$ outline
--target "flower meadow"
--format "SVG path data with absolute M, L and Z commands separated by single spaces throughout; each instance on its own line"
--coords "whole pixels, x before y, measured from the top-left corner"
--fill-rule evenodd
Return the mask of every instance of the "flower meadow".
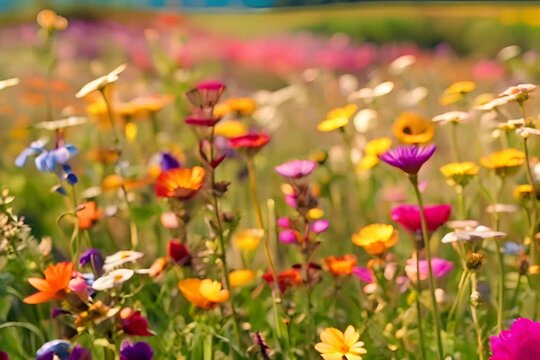
M 509 360 L 540 359 L 540 145 L 540 106 L 536 90 L 538 53 L 509 45 L 492 58 L 472 59 L 446 51 L 424 51 L 410 44 L 387 46 L 354 43 L 341 36 L 328 40 L 311 35 L 247 41 L 225 39 L 193 29 L 172 16 L 160 15 L 146 28 L 127 28 L 111 23 L 103 33 L 76 19 L 72 22 L 51 10 L 40 10 L 35 23 L 1 30 L 3 34 L 18 34 L 25 42 L 7 41 L 2 45 L 21 58 L 0 69 L 0 115 L 3 141 L 0 204 L 0 359 L 121 360 L 176 359 L 312 359 L 339 360 L 386 359 L 476 359 Z

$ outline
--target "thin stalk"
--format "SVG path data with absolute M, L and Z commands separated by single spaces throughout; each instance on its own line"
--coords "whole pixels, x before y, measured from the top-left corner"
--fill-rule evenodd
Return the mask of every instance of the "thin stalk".
M 452 122 L 451 127 L 451 140 L 452 148 L 454 156 L 456 162 L 459 162 L 460 160 L 459 147 L 458 143 L 457 134 L 458 123 L 456 122 Z
M 434 323 L 437 340 L 438 358 L 441 360 L 444 358 L 444 351 L 442 342 L 440 318 L 438 308 L 438 306 L 435 295 L 435 283 L 431 261 L 432 261 L 427 224 L 425 217 L 422 197 L 418 187 L 418 179 L 416 175 L 411 175 L 409 178 L 413 186 L 416 198 L 418 203 L 422 230 L 422 235 L 424 240 L 428 267 L 428 272 L 430 291 L 434 321 Z
M 485 360 L 485 354 L 483 342 L 482 337 L 482 330 L 479 321 L 477 311 L 477 303 L 471 302 L 470 306 L 471 314 L 473 322 L 477 337 L 477 347 L 478 345 L 477 351 L 479 356 L 479 360 Z M 471 293 L 477 292 L 477 282 L 476 273 L 472 272 L 470 277 L 471 285 Z
M 421 284 L 419 279 L 420 269 L 420 260 L 419 253 L 420 252 L 416 251 L 416 261 L 417 283 L 416 290 L 417 294 L 415 304 L 416 302 L 417 318 L 419 335 L 421 352 L 421 360 L 426 360 L 427 359 L 425 347 L 425 342 L 423 328 L 422 324 L 421 307 L 420 297 L 421 295 Z
M 523 138 L 523 143 L 525 156 L 525 160 L 527 171 L 527 179 L 529 184 L 532 188 L 531 197 L 531 217 L 529 233 L 531 244 L 531 257 L 535 265 L 537 262 L 536 256 L 538 252 L 537 249 L 537 244 L 535 238 L 536 230 L 538 219 L 538 213 L 536 195 L 535 188 L 534 179 L 532 171 L 530 164 L 530 159 L 529 152 L 527 144 L 527 138 Z
M 447 330 L 452 332 L 455 330 L 455 314 L 461 303 L 463 296 L 465 288 L 465 284 L 468 278 L 469 273 L 467 269 L 468 268 L 464 268 L 458 284 L 458 291 L 456 295 L 456 298 L 449 312 L 447 323 Z M 451 330 L 449 330 L 451 326 Z
M 498 299 L 497 310 L 497 329 L 499 333 L 502 331 L 503 316 L 504 310 L 504 283 L 505 279 L 504 272 L 504 262 L 503 255 L 501 249 L 502 246 L 500 238 L 496 240 L 497 252 L 497 256 L 498 264 L 500 269 L 499 274 Z

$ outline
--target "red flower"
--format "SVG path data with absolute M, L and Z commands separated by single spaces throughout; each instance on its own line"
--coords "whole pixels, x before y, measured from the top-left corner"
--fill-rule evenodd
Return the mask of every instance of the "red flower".
M 207 81 L 199 83 L 192 89 L 185 93 L 192 104 L 200 108 L 213 108 L 218 102 L 221 96 L 224 91 L 226 86 L 222 83 L 218 81 Z
M 257 150 L 261 148 L 269 142 L 270 138 L 267 134 L 261 133 L 253 133 L 241 136 L 232 138 L 229 141 L 232 148 L 236 149 Z
M 191 256 L 187 247 L 182 243 L 178 240 L 174 239 L 169 241 L 167 247 L 168 256 L 174 260 L 174 261 L 180 265 L 189 265 L 191 262 Z
M 141 315 L 140 311 L 134 311 L 130 308 L 124 308 L 120 313 L 122 327 L 125 333 L 129 335 L 140 336 L 153 336 L 154 334 L 148 328 L 148 322 L 146 318 Z
M 202 188 L 206 172 L 203 167 L 196 166 L 192 168 L 175 168 L 161 173 L 156 180 L 155 188 L 155 192 L 158 197 L 176 198 L 182 200 L 186 200 L 192 197 Z
M 278 285 L 280 292 L 284 292 L 291 286 L 298 285 L 302 284 L 303 281 L 300 269 L 292 268 L 293 269 L 286 270 L 277 274 L 278 281 Z M 265 281 L 270 284 L 274 283 L 274 278 L 271 270 L 262 276 Z
M 407 204 L 403 204 L 397 206 L 392 209 L 391 214 L 392 219 L 402 225 L 407 230 L 411 232 L 421 232 L 421 223 L 419 207 L 417 205 Z M 424 214 L 426 219 L 428 231 L 433 232 L 439 227 L 447 221 L 451 213 L 451 206 L 447 204 L 440 205 L 432 205 L 424 206 Z

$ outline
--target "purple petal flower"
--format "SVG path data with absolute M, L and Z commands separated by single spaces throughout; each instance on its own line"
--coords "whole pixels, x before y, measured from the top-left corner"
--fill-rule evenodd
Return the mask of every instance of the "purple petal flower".
M 70 355 L 68 360 L 91 360 L 91 356 L 90 351 L 86 349 L 79 345 L 76 345 L 73 349 Z
M 162 171 L 166 171 L 171 169 L 178 168 L 181 166 L 180 162 L 171 154 L 167 152 L 162 152 L 161 155 L 160 166 Z
M 69 351 L 70 345 L 69 341 L 56 339 L 48 342 L 44 344 L 37 350 L 36 355 L 36 360 L 44 360 L 53 359 L 55 355 L 62 360 L 67 360 L 69 357 Z
M 282 176 L 287 178 L 294 179 L 299 179 L 305 177 L 309 175 L 314 171 L 317 166 L 316 162 L 308 160 L 293 160 L 275 167 L 275 171 Z
M 353 269 L 353 274 L 359 278 L 362 281 L 369 284 L 374 282 L 374 277 L 372 272 L 369 268 L 363 267 L 358 267 L 358 266 Z
M 436 149 L 436 145 L 432 144 L 427 146 L 420 147 L 416 145 L 402 146 L 396 148 L 379 155 L 380 159 L 390 165 L 396 167 L 409 174 L 413 175 L 418 173 L 424 163 L 431 158 Z
M 132 344 L 128 342 L 124 342 L 121 347 L 120 358 L 122 360 L 153 360 L 153 351 L 151 347 L 147 343 L 143 342 L 139 342 Z
M 295 243 L 297 240 L 297 233 L 293 230 L 283 230 L 279 232 L 279 239 L 282 243 L 289 244 Z
M 93 248 L 89 248 L 80 256 L 79 260 L 79 264 L 82 266 L 90 264 L 96 275 L 100 276 L 103 272 L 103 267 L 104 261 L 103 257 L 101 253 L 98 249 Z
M 327 230 L 329 226 L 329 221 L 325 219 L 321 219 L 313 222 L 311 226 L 311 230 L 317 234 L 321 233 Z
M 504 330 L 497 336 L 491 336 L 490 340 L 492 355 L 489 360 L 510 360 L 533 359 L 540 359 L 540 323 L 524 318 L 519 318 L 514 321 L 509 330 Z

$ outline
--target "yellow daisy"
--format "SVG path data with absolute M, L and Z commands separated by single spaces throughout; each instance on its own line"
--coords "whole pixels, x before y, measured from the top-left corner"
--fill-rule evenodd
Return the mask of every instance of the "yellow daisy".
M 353 326 L 349 325 L 344 332 L 332 327 L 324 329 L 320 335 L 321 341 L 315 345 L 315 349 L 320 353 L 324 360 L 362 360 L 362 355 L 366 354 L 367 350 L 363 347 L 364 343 L 359 340 L 360 336 L 359 332 L 355 330 Z

